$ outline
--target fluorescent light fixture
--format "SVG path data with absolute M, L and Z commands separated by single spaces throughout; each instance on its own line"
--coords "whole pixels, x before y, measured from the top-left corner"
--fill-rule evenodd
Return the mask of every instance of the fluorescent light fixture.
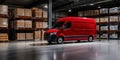
M 47 3 L 46 5 L 45 3 L 44 8 L 48 8 Z
M 70 10 L 69 8 L 68 12 L 72 12 L 71 8 Z
M 99 5 L 98 8 L 101 8 Z
M 92 6 L 95 4 L 90 4 Z

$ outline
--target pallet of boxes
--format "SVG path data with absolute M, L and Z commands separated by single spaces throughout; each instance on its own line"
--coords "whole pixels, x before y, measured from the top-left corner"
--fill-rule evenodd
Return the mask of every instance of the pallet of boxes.
M 8 41 L 8 6 L 4 5 L 0 5 L 0 42 L 4 42 Z
M 36 41 L 43 41 L 44 39 L 44 31 L 45 33 L 44 28 L 46 28 L 48 24 L 46 23 L 48 22 L 45 22 L 48 17 L 47 13 L 48 12 L 38 8 L 33 8 L 33 17 L 35 17 L 36 18 L 34 23 L 35 27 L 36 31 L 35 29 L 34 36 Z
M 20 8 L 16 8 L 15 11 L 15 18 L 18 18 L 14 21 L 16 25 L 15 24 L 16 27 L 14 28 L 18 30 L 16 31 L 20 31 L 15 33 L 17 33 L 17 40 L 33 40 L 33 32 L 31 32 L 32 26 L 32 10 L 30 9 Z

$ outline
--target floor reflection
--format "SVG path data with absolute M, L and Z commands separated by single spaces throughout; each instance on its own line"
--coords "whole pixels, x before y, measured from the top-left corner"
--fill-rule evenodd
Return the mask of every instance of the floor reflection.
M 90 42 L 81 43 L 83 42 L 79 43 L 73 43 L 61 44 L 55 45 L 57 44 L 50 45 L 46 45 L 48 44 L 40 46 L 39 44 L 35 46 L 31 45 L 32 44 L 35 42 L 29 43 L 25 42 L 21 43 L 0 43 L 0 60 L 120 60 L 120 51 L 119 53 L 120 49 L 120 41 L 118 40 L 113 40 L 109 41 L 104 41 L 96 42 L 88 43 Z

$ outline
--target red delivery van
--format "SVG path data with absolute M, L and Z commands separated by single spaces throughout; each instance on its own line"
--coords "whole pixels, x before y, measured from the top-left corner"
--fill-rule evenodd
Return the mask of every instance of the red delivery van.
M 86 40 L 90 42 L 91 42 L 96 39 L 96 21 L 95 20 L 91 18 L 79 17 L 64 17 L 66 18 L 62 18 L 58 20 L 57 21 L 53 27 L 45 32 L 45 38 L 49 43 L 53 42 L 57 42 L 59 44 L 63 43 L 65 41 L 78 40 L 76 41 L 82 40 Z

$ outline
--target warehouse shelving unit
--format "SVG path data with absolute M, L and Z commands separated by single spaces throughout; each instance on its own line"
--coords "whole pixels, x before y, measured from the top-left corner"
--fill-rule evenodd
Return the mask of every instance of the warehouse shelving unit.
M 97 23 L 97 26 L 99 26 L 97 27 L 98 30 L 97 30 L 97 34 L 99 34 L 99 36 L 98 39 L 120 39 L 120 28 L 119 27 L 120 26 L 120 16 L 119 15 L 120 15 L 119 9 L 118 12 L 114 12 L 114 11 L 113 12 L 110 12 L 110 10 L 111 8 L 105 8 L 105 9 L 108 9 L 108 12 L 107 13 L 100 13 L 100 9 L 96 9 L 99 10 L 98 15 L 89 15 L 89 16 L 84 16 L 84 12 L 82 11 L 83 13 L 81 14 L 80 13 L 78 15 L 83 15 L 84 17 L 97 18 L 96 20 L 98 21 L 95 22 Z M 105 34 L 106 37 L 108 38 L 103 38 L 101 37 L 102 34 L 104 35 Z M 116 37 L 114 36 L 114 37 L 111 37 L 112 34 L 116 34 Z M 101 18 L 106 18 L 106 19 L 103 19 L 105 21 L 101 22 L 102 21 Z M 107 30 L 104 30 L 102 27 L 106 27 Z M 113 18 L 113 17 L 117 17 L 117 19 L 116 18 Z M 118 21 L 114 21 L 114 20 L 118 20 Z M 115 28 L 115 26 L 118 26 Z M 113 6 L 112 8 L 114 8 Z M 102 8 L 104 10 L 104 8 Z M 88 12 L 89 10 L 87 10 Z M 93 10 L 94 12 L 95 10 Z M 112 16 L 114 16 L 112 17 Z M 108 19 L 108 21 L 107 20 Z M 113 28 L 112 27 L 113 26 Z M 119 8 L 119 7 L 118 8 Z M 92 10 L 91 10 L 92 11 Z M 95 14 L 95 13 L 94 13 Z M 112 18 L 111 17 L 112 17 Z M 98 19 L 98 20 L 97 19 Z M 106 20 L 106 21 L 105 20 Z M 104 36 L 103 37 L 104 37 Z
M 0 27 L 0 34 L 3 34 L 1 35 L 0 36 L 0 42 L 7 42 L 9 39 L 9 35 L 8 37 L 9 33 L 9 26 L 8 28 L 9 24 L 8 23 L 9 19 L 8 19 L 8 15 L 2 14 L 0 14 L 0 18 L 6 18 L 8 21 L 7 21 L 8 26 L 6 26 L 8 27 Z M 5 34 L 6 34 L 6 35 L 5 36 Z

